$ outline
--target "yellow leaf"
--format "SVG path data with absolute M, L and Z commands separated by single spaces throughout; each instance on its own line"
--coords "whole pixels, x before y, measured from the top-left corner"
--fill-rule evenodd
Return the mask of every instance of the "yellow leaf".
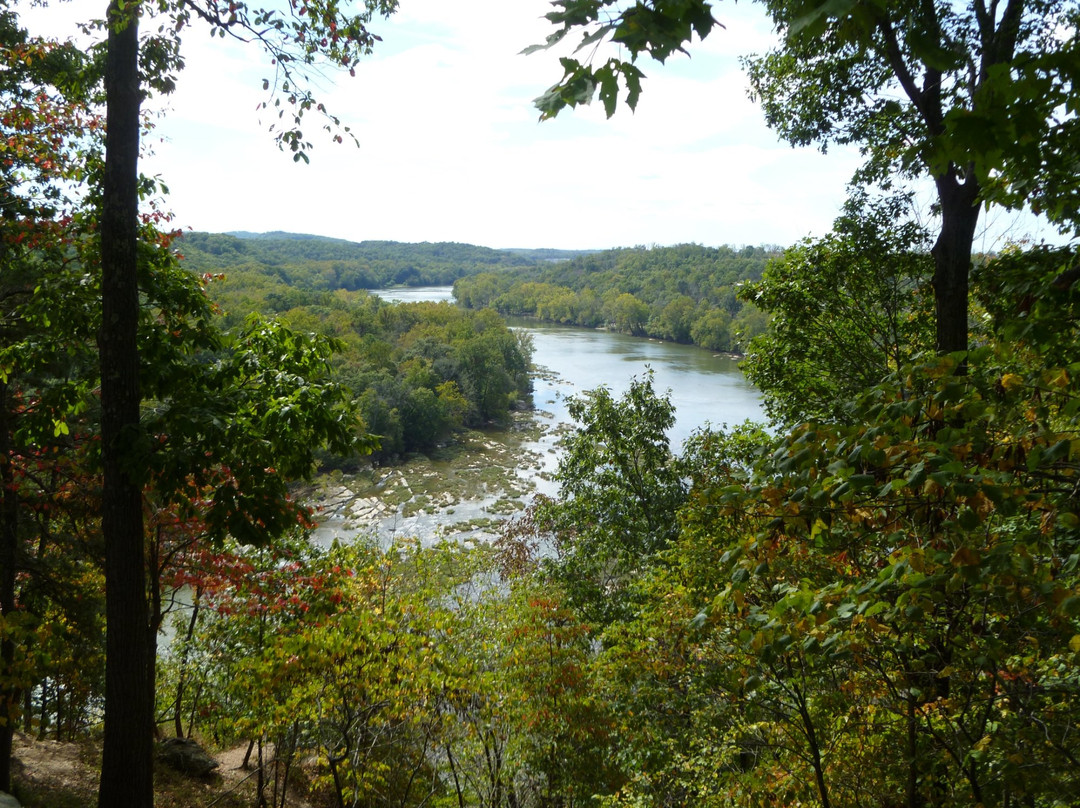
M 1023 379 L 1019 375 L 1010 373 L 1005 373 L 1000 380 L 1003 388 L 1007 391 L 1011 391 L 1023 385 Z
M 1072 637 L 1069 644 L 1070 649 L 1075 652 L 1080 652 L 1080 633 Z
M 1045 375 L 1047 384 L 1053 387 L 1062 388 L 1067 387 L 1069 383 L 1069 376 L 1067 370 L 1063 368 L 1056 368 L 1048 371 Z

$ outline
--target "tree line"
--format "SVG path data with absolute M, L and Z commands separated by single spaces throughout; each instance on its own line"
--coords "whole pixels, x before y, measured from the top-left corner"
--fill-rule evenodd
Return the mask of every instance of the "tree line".
M 217 273 L 238 268 L 276 278 L 289 285 L 312 290 L 344 290 L 376 289 L 399 285 L 410 286 L 449 285 L 463 276 L 482 271 L 499 271 L 536 265 L 528 251 L 504 251 L 458 243 L 430 243 L 414 244 L 384 241 L 353 242 L 309 235 L 278 233 L 250 234 L 220 234 L 191 232 L 184 234 L 179 247 L 189 268 L 199 273 Z
M 759 280 L 769 259 L 778 256 L 780 248 L 748 247 L 737 250 L 730 247 L 711 248 L 690 244 L 686 245 L 625 248 L 595 252 L 545 266 L 479 273 L 465 277 L 454 283 L 455 300 L 470 309 L 489 306 L 506 315 L 535 317 L 546 321 L 593 328 L 605 327 L 636 336 L 647 336 L 722 351 L 740 351 L 765 328 L 765 316 L 740 289 L 746 282 Z

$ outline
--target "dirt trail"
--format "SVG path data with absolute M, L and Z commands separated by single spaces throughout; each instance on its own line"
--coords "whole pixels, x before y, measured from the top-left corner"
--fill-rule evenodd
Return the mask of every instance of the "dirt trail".
M 15 734 L 13 776 L 16 792 L 25 808 L 82 808 L 96 804 L 101 750 L 90 742 L 76 743 L 41 740 L 19 733 Z M 252 804 L 255 788 L 254 772 L 241 768 L 247 747 L 243 745 L 213 755 L 220 765 L 213 777 L 206 780 L 195 779 L 172 771 L 164 766 L 158 765 L 155 781 L 155 805 L 160 808 L 246 808 Z M 291 792 L 287 804 L 291 808 L 315 808 L 313 802 Z

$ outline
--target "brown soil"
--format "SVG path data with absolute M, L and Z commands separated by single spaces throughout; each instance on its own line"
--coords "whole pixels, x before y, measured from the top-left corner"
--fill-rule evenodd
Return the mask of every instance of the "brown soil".
M 76 743 L 39 740 L 16 732 L 14 747 L 13 792 L 24 808 L 92 808 L 96 805 L 100 758 L 100 746 L 91 741 Z M 248 808 L 255 803 L 255 778 L 252 770 L 242 769 L 246 745 L 215 754 L 220 765 L 215 774 L 206 779 L 190 777 L 159 764 L 155 773 L 155 808 Z M 290 808 L 313 808 L 313 804 L 300 795 L 291 792 L 286 804 Z

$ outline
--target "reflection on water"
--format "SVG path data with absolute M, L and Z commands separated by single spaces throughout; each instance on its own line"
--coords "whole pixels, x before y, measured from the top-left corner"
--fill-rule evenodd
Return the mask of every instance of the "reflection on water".
M 437 287 L 398 287 L 375 290 L 368 290 L 373 294 L 389 302 L 397 303 L 402 302 L 454 302 L 452 291 L 452 286 L 439 286 Z
M 652 368 L 657 392 L 670 391 L 678 420 L 668 436 L 676 450 L 695 429 L 710 424 L 716 427 L 763 418 L 760 396 L 738 369 L 737 361 L 726 355 L 717 355 L 697 347 L 629 336 L 605 331 L 542 323 L 532 319 L 508 318 L 509 325 L 531 334 L 534 346 L 534 363 L 540 369 L 548 371 L 534 381 L 534 398 L 537 408 L 551 413 L 557 425 L 569 421 L 564 397 L 605 385 L 617 396 L 626 391 L 632 379 Z M 373 292 L 391 302 L 453 301 L 451 286 L 384 289 Z

